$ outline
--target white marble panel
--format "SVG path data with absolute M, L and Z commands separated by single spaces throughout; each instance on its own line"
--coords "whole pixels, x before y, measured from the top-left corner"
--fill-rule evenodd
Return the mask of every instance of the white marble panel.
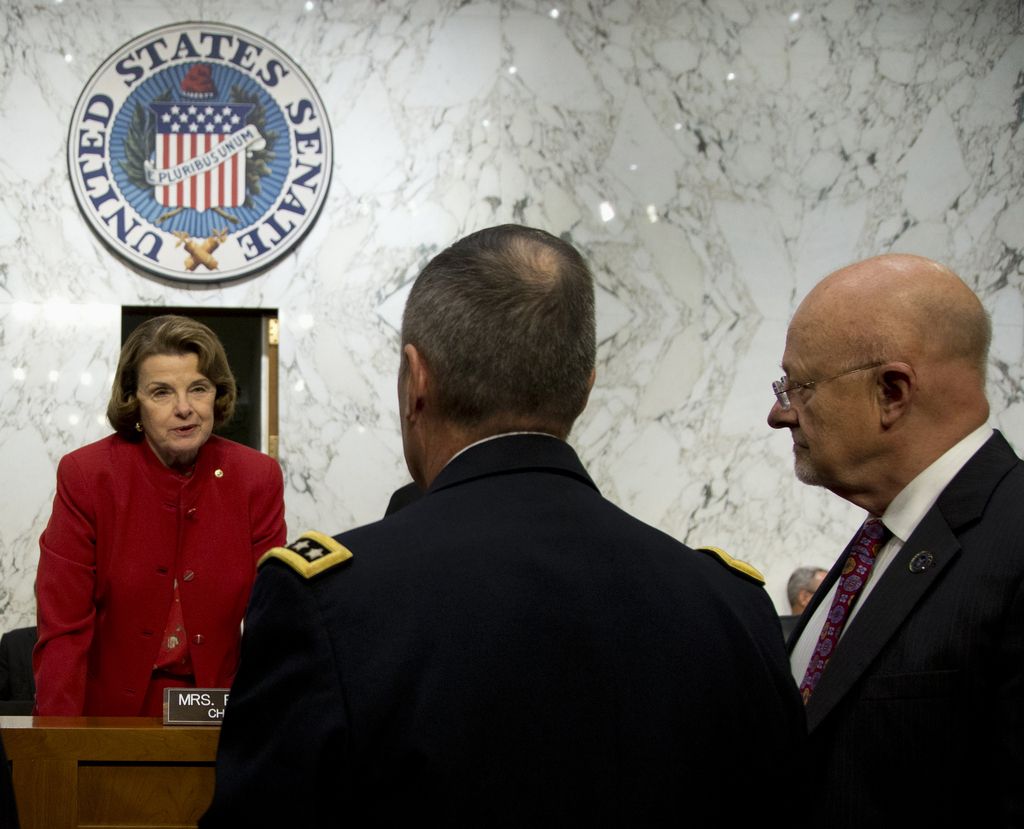
M 989 382 L 993 422 L 1024 448 L 1024 102 L 1024 37 L 1017 1 L 881 4 L 828 0 L 798 10 L 783 1 L 540 3 L 533 0 L 313 0 L 184 0 L 176 3 L 7 0 L 0 8 L 0 336 L 0 463 L 22 480 L 0 508 L 0 628 L 30 621 L 36 538 L 45 524 L 59 455 L 107 432 L 101 419 L 119 339 L 119 305 L 278 308 L 281 322 L 281 451 L 290 528 L 335 531 L 379 517 L 392 490 L 406 481 L 395 406 L 398 328 L 409 284 L 425 260 L 464 233 L 505 220 L 532 223 L 573 239 L 591 260 L 598 284 L 599 383 L 572 437 L 606 495 L 685 541 L 721 545 L 764 570 L 780 607 L 786 577 L 800 563 L 828 564 L 859 523 L 855 508 L 793 479 L 790 437 L 765 425 L 789 315 L 818 277 L 853 260 L 888 250 L 910 250 L 945 260 L 979 291 L 996 324 Z M 335 136 L 333 183 L 319 223 L 298 248 L 267 272 L 239 283 L 190 288 L 144 276 L 113 258 L 82 221 L 68 183 L 63 151 L 71 110 L 90 73 L 120 45 L 150 28 L 187 19 L 231 22 L 272 40 L 305 69 L 327 104 Z

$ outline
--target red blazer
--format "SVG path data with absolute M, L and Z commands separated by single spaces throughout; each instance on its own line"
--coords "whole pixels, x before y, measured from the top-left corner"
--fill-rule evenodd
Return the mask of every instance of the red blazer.
M 197 687 L 230 687 L 238 663 L 240 627 L 255 575 L 255 563 L 268 548 L 286 543 L 281 467 L 267 455 L 213 435 L 200 450 L 193 476 L 186 478 L 164 467 L 145 441 L 135 443 L 113 435 L 64 456 L 58 465 L 56 493 L 51 518 L 40 540 L 41 555 L 36 579 L 38 638 L 33 657 L 37 694 L 36 710 L 39 715 L 100 715 L 133 716 L 140 713 L 167 620 L 176 577 Z

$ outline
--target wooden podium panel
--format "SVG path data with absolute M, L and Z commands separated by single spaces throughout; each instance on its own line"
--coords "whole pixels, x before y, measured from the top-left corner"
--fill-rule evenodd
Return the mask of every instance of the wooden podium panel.
M 220 729 L 216 727 L 162 726 L 159 718 L 0 717 L 5 748 L 10 761 L 22 829 L 99 829 L 112 826 L 121 829 L 175 829 L 194 827 L 213 795 L 215 754 Z

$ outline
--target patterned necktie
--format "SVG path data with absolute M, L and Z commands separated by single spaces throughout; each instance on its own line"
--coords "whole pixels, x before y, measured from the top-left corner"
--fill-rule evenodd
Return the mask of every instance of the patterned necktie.
M 849 554 L 842 571 L 832 603 L 799 689 L 805 705 L 815 688 L 839 640 L 840 636 L 874 564 L 876 555 L 888 533 L 880 519 L 871 518 L 864 523 L 851 545 Z

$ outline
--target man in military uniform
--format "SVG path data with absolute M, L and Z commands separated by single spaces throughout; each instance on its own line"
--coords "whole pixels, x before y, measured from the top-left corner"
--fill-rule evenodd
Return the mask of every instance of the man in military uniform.
M 405 459 L 424 496 L 388 518 L 332 538 L 313 532 L 265 557 L 249 607 L 240 666 L 222 729 L 214 801 L 200 826 L 267 826 L 408 825 L 427 819 L 448 826 L 647 825 L 670 821 L 733 825 L 762 815 L 785 796 L 784 775 L 794 764 L 803 734 L 803 718 L 774 611 L 756 572 L 716 551 L 694 551 L 606 502 L 565 440 L 595 381 L 594 280 L 574 247 L 540 230 L 508 225 L 473 233 L 434 258 L 414 283 L 403 318 L 399 400 Z

